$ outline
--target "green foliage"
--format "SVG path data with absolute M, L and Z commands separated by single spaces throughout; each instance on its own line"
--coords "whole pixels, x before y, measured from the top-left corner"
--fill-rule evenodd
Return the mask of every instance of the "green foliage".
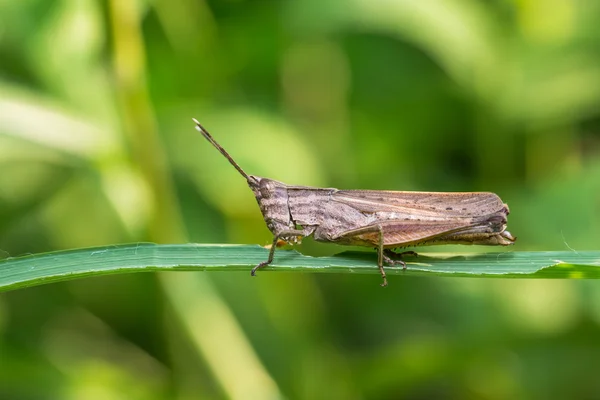
M 193 128 L 192 117 L 197 118 L 248 172 L 295 184 L 358 189 L 457 191 L 496 191 L 510 205 L 509 230 L 520 240 L 498 258 L 503 264 L 536 251 L 561 252 L 539 262 L 526 257 L 519 268 L 555 265 L 559 261 L 596 265 L 600 230 L 600 3 L 558 0 L 495 1 L 455 0 L 421 1 L 351 0 L 271 2 L 211 1 L 28 0 L 0 2 L 0 244 L 2 277 L 36 273 L 20 266 L 22 256 L 48 261 L 54 251 L 148 241 L 161 244 L 228 243 L 268 244 L 271 238 L 245 182 Z M 597 398 L 600 390 L 596 372 L 600 351 L 595 339 L 600 333 L 600 298 L 596 280 L 439 279 L 391 277 L 388 289 L 380 290 L 372 253 L 340 256 L 368 264 L 369 274 L 334 274 L 262 273 L 258 279 L 249 278 L 246 264 L 240 272 L 128 274 L 73 280 L 0 294 L 0 398 L 403 398 Z M 345 249 L 305 241 L 299 251 L 322 260 Z M 595 268 L 558 264 L 536 273 L 594 274 Z M 106 260 L 98 253 L 74 262 L 71 270 L 91 272 L 89 262 Z M 59 275 L 48 270 L 35 279 L 54 279 Z M 434 254 L 435 266 L 452 262 Z M 246 248 L 262 258 L 264 249 Z M 475 266 L 473 259 L 454 268 Z M 438 248 L 451 253 L 465 250 Z
M 100 276 L 110 274 L 158 271 L 248 271 L 267 258 L 268 250 L 258 246 L 238 245 L 204 245 L 198 244 L 176 245 L 159 245 L 148 243 L 130 244 L 62 251 L 19 257 L 0 261 L 0 292 L 83 277 Z M 421 254 L 417 257 L 406 255 L 407 271 L 400 266 L 390 266 L 385 268 L 388 275 L 399 274 L 406 276 L 428 276 L 518 278 L 543 278 L 600 279 L 600 252 L 507 252 L 503 253 L 441 253 Z M 379 274 L 372 254 L 364 252 L 346 252 L 330 257 L 315 257 L 305 256 L 295 251 L 278 250 L 272 266 L 261 269 L 261 271 Z

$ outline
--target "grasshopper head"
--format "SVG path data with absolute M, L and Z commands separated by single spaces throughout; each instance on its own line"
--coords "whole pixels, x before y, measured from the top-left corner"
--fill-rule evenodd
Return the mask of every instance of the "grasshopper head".
M 283 183 L 275 180 L 249 175 L 247 181 L 255 196 L 268 228 L 275 235 L 283 231 L 286 231 L 295 228 L 291 218 L 289 208 L 287 186 Z

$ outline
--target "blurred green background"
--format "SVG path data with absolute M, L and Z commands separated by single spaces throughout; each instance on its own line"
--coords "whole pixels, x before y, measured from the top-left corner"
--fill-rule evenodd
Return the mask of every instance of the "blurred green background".
M 510 206 L 509 230 L 520 239 L 511 250 L 598 250 L 600 231 L 600 2 L 568 0 L 328 0 L 265 1 L 141 0 L 1 0 L 0 5 L 0 250 L 2 257 L 87 246 L 144 241 L 160 243 L 269 243 L 271 238 L 245 180 L 193 129 L 192 116 L 198 118 L 249 173 L 302 185 L 368 189 L 497 192 Z M 379 275 L 321 275 L 266 272 L 251 280 L 247 273 L 175 273 L 120 275 L 43 286 L 0 295 L 0 399 L 259 399 L 276 398 L 411 399 L 554 399 L 600 397 L 600 283 L 589 281 L 522 281 L 391 276 L 388 289 L 379 288 Z M 299 250 L 306 254 L 330 254 L 343 249 L 306 240 Z M 441 247 L 442 251 L 498 251 L 494 248 Z

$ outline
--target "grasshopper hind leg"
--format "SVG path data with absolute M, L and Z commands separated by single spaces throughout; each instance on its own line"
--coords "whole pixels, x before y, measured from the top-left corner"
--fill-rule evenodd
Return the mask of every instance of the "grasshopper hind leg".
M 384 264 L 392 266 L 398 264 L 402 265 L 403 269 L 406 269 L 406 264 L 403 260 L 394 259 L 394 257 L 400 257 L 404 255 L 410 255 L 417 256 L 417 253 L 413 251 L 408 251 L 397 253 L 389 249 L 384 248 L 385 244 L 386 229 L 394 228 L 394 225 L 389 223 L 379 223 L 344 232 L 332 239 L 341 240 L 348 244 L 362 243 L 367 243 L 370 245 L 376 245 L 375 249 L 378 255 L 378 260 L 377 265 L 383 280 L 381 286 L 385 287 L 388 284 L 385 270 L 384 269 Z M 389 233 L 393 234 L 393 230 Z
M 419 255 L 414 251 L 410 251 L 396 252 L 390 249 L 383 249 L 384 241 L 384 234 L 383 229 L 380 224 L 377 228 L 378 228 L 379 234 L 378 259 L 378 266 L 384 282 L 380 285 L 383 287 L 387 286 L 387 280 L 383 265 L 384 263 L 391 266 L 396 265 L 402 265 L 402 269 L 405 270 L 407 269 L 406 262 L 401 259 L 402 256 L 408 255 L 416 257 Z
M 383 280 L 381 284 L 382 287 L 386 287 L 388 284 L 386 275 L 385 271 L 383 267 L 384 262 L 389 264 L 389 257 L 386 256 L 384 247 L 384 234 L 382 225 L 377 225 L 377 229 L 379 234 L 379 245 L 377 249 L 378 251 L 378 267 Z
M 380 255 L 380 260 L 378 264 L 379 269 L 383 278 L 383 283 L 380 285 L 384 287 L 387 286 L 387 281 L 385 272 L 383 266 L 384 263 L 391 266 L 396 265 L 401 265 L 403 270 L 407 270 L 406 262 L 401 259 L 394 259 L 406 255 L 418 256 L 417 252 L 411 251 L 406 251 L 398 253 L 388 249 L 377 248 Z

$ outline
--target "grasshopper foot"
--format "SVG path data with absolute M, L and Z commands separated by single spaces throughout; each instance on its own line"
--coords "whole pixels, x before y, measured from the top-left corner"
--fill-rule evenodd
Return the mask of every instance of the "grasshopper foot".
M 406 251 L 398 253 L 388 249 L 384 250 L 383 258 L 386 263 L 390 265 L 395 265 L 399 264 L 402 265 L 403 271 L 407 269 L 406 263 L 402 260 L 394 259 L 392 257 L 397 258 L 395 257 L 400 257 L 407 255 L 418 257 L 417 253 L 413 251 Z
M 385 274 L 383 274 L 383 282 L 379 285 L 382 287 L 386 287 L 388 284 Z
M 384 263 L 391 266 L 396 265 L 402 265 L 403 270 L 407 270 L 406 263 L 402 260 L 396 260 L 391 257 L 400 257 L 403 255 L 410 255 L 417 256 L 417 253 L 413 251 L 408 251 L 400 253 L 396 253 L 390 250 L 385 249 L 381 255 Z M 383 265 L 380 265 L 379 268 L 383 281 L 380 286 L 384 287 L 388 285 L 385 271 L 384 270 Z
M 257 270 L 270 264 L 269 260 L 264 262 L 262 262 L 256 266 L 251 270 L 251 276 L 256 276 L 256 272 Z
M 386 274 L 382 265 L 380 266 L 379 267 L 380 273 L 382 277 L 383 281 L 380 285 L 382 287 L 386 287 L 388 284 L 386 276 Z
M 402 265 L 403 269 L 406 269 L 406 263 L 402 260 L 395 260 L 390 257 L 386 254 L 384 254 L 383 257 L 384 262 L 389 265 Z

